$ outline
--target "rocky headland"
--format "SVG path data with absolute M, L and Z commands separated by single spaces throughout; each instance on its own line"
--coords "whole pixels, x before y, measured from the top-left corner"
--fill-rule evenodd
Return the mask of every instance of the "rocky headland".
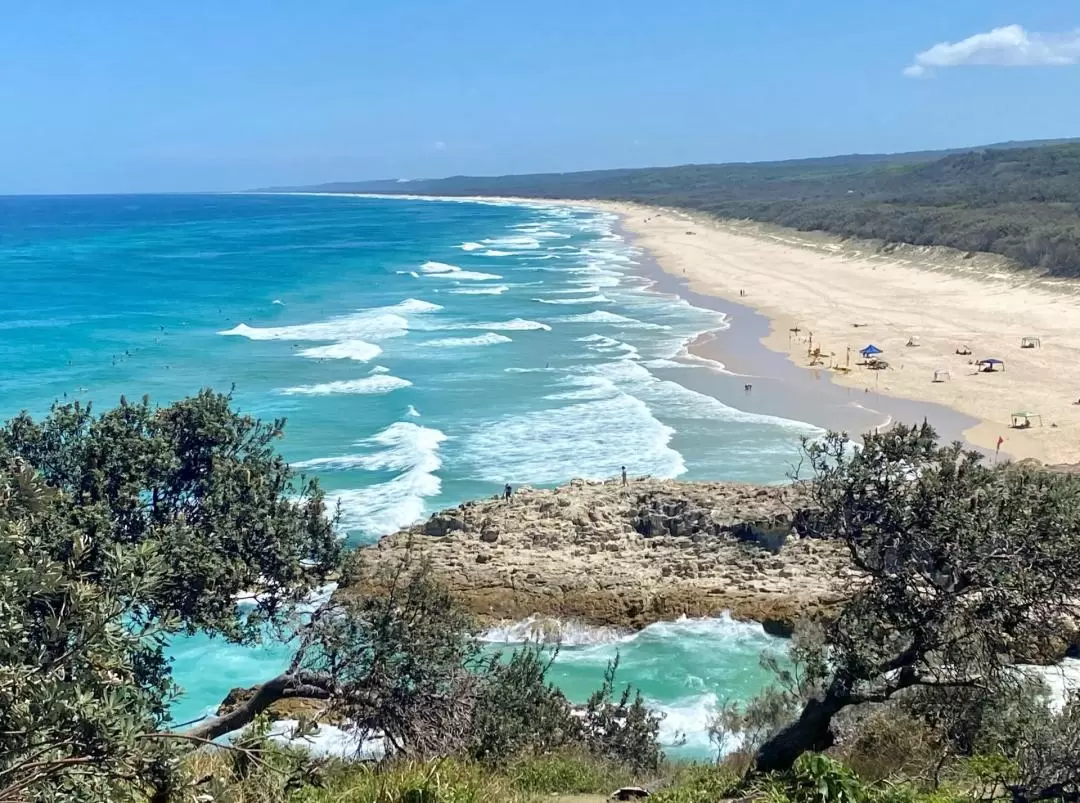
M 362 553 L 372 567 L 395 563 L 408 553 L 425 556 L 459 601 L 483 623 L 539 617 L 626 628 L 640 628 L 654 621 L 731 612 L 734 617 L 760 621 L 772 633 L 787 634 L 797 619 L 836 607 L 857 576 L 838 543 L 806 537 L 800 530 L 804 501 L 798 488 L 632 478 L 625 487 L 620 481 L 574 481 L 553 490 L 519 489 L 509 501 L 499 498 L 474 501 L 434 514 L 427 521 L 386 537 Z

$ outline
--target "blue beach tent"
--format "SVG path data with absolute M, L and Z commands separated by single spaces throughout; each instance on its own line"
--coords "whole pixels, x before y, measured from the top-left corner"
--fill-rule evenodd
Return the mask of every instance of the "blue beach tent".
M 872 344 L 871 344 L 860 350 L 860 354 L 865 358 L 875 355 L 883 353 L 881 349 Z

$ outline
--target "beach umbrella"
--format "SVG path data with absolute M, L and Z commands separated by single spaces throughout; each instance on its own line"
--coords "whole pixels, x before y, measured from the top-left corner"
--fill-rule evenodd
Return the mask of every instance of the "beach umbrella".
M 984 371 L 990 372 L 995 371 L 999 366 L 1003 371 L 1005 366 L 1002 360 L 995 358 L 987 358 L 978 361 L 977 365 L 982 366 Z
M 872 344 L 871 344 L 860 350 L 860 354 L 864 357 L 875 355 L 883 353 L 881 349 Z

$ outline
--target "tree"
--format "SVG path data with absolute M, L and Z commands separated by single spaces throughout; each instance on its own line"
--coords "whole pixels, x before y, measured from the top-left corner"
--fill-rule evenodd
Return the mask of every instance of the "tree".
M 389 573 L 368 573 L 355 554 L 344 560 L 317 483 L 294 477 L 285 461 L 272 450 L 283 423 L 267 424 L 231 411 L 229 397 L 207 392 L 163 408 L 125 403 L 98 416 L 80 404 L 58 406 L 40 423 L 23 414 L 0 428 L 0 801 L 173 800 L 183 779 L 176 769 L 184 753 L 249 724 L 278 700 L 302 697 L 324 702 L 326 716 L 348 721 L 360 737 L 381 738 L 394 756 L 471 755 L 489 762 L 508 758 L 508 752 L 569 743 L 609 757 L 651 766 L 658 762 L 657 720 L 628 689 L 619 700 L 612 698 L 614 667 L 580 717 L 546 678 L 547 666 L 534 651 L 505 663 L 480 659 L 473 626 L 424 563 L 407 559 Z M 163 650 L 172 635 L 199 630 L 245 643 L 261 638 L 267 623 L 287 625 L 290 606 L 337 569 L 352 594 L 340 594 L 293 630 L 299 645 L 288 669 L 221 714 L 184 729 L 169 722 L 168 709 L 176 691 Z M 503 709 L 516 720 L 494 740 L 481 733 Z M 260 590 L 257 610 L 244 615 L 236 604 L 239 591 Z M 253 751 L 237 745 L 247 763 L 260 761 Z
M 813 476 L 808 486 L 815 508 L 809 518 L 813 536 L 840 539 L 847 547 L 852 563 L 863 576 L 837 616 L 826 625 L 827 661 L 818 661 L 820 690 L 804 704 L 797 718 L 762 744 L 755 757 L 758 771 L 788 769 L 802 752 L 824 750 L 832 744 L 831 720 L 843 709 L 865 703 L 887 701 L 905 690 L 919 688 L 957 689 L 974 688 L 1005 694 L 1025 681 L 1012 666 L 1017 657 L 1048 653 L 1070 627 L 1080 593 L 1080 482 L 1071 476 L 1008 464 L 990 466 L 958 444 L 939 446 L 933 429 L 925 424 L 866 436 L 860 449 L 834 433 L 806 448 Z
M 199 629 L 239 641 L 254 641 L 266 621 L 281 621 L 289 603 L 305 595 L 337 566 L 341 549 L 317 484 L 296 479 L 272 448 L 284 422 L 267 425 L 232 411 L 228 396 L 207 392 L 158 410 L 145 400 L 97 415 L 81 404 L 58 406 L 40 423 L 24 413 L 0 429 L 0 734 L 0 800 L 118 800 L 135 793 L 167 790 L 179 740 L 167 729 L 169 704 L 175 692 L 163 649 L 170 635 Z M 235 595 L 252 587 L 263 590 L 255 616 L 242 616 Z

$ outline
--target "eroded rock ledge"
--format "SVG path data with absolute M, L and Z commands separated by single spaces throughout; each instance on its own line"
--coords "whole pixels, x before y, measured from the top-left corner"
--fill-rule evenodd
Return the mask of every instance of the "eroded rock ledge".
M 834 607 L 857 575 L 836 543 L 803 537 L 799 530 L 802 499 L 793 487 L 767 487 L 728 483 L 640 479 L 622 483 L 577 481 L 553 490 L 520 489 L 508 503 L 500 499 L 473 501 L 433 515 L 428 521 L 397 533 L 364 550 L 366 561 L 376 565 L 399 559 L 409 548 L 428 557 L 435 571 L 464 606 L 484 622 L 522 619 L 535 614 L 610 626 L 640 628 L 652 622 L 685 616 L 705 616 L 728 610 L 736 617 L 761 621 L 772 633 L 787 633 L 798 618 Z

